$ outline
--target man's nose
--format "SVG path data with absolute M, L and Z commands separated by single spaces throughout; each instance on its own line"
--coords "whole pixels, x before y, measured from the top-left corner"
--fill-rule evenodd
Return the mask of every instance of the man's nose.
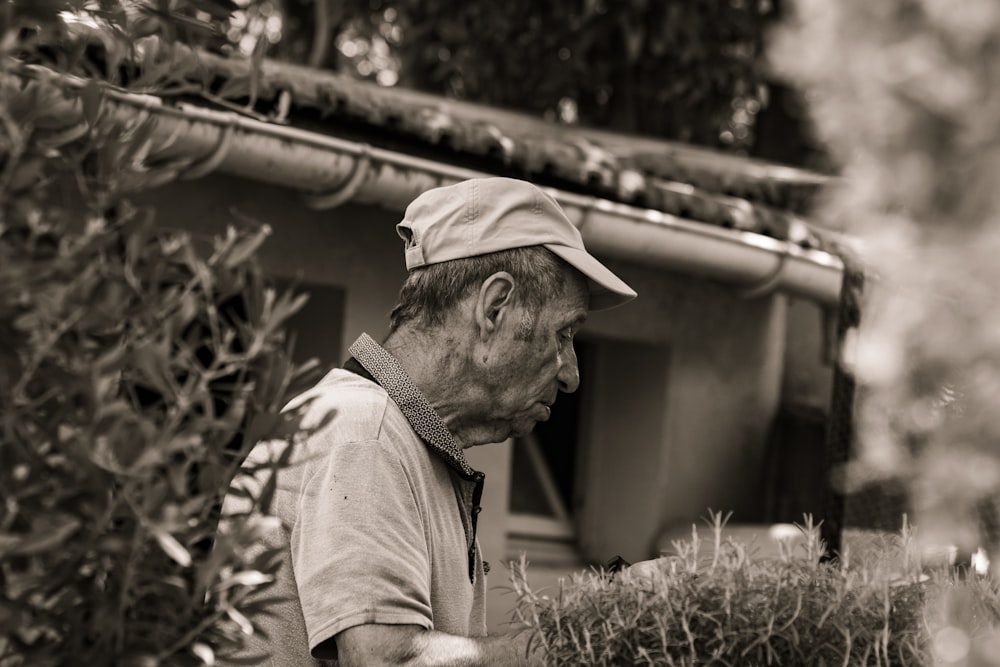
M 568 353 L 564 354 L 561 360 L 560 368 L 557 377 L 561 391 L 567 393 L 573 393 L 578 389 L 580 382 L 577 357 L 574 348 L 570 344 Z

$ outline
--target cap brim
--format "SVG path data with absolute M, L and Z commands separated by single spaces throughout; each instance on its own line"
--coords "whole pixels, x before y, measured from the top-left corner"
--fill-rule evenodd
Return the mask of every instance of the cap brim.
M 588 280 L 590 287 L 590 310 L 605 310 L 622 305 L 637 297 L 636 292 L 585 250 L 554 244 L 545 244 L 545 247 L 561 258 L 582 273 Z

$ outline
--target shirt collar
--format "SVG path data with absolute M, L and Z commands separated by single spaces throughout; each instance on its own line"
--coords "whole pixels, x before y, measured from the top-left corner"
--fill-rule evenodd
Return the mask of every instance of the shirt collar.
M 462 449 L 440 417 L 430 405 L 426 397 L 415 385 L 395 357 L 377 343 L 368 334 L 364 333 L 349 348 L 350 354 L 374 379 L 397 405 L 416 433 L 439 455 L 450 465 L 465 477 L 478 479 L 482 475 L 469 465 Z

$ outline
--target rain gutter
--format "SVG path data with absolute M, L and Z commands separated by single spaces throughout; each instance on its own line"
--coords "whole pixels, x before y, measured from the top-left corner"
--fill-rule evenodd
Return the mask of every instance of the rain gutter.
M 106 89 L 99 113 L 122 123 L 152 122 L 150 161 L 177 165 L 177 178 L 197 178 L 216 171 L 302 190 L 307 204 L 316 209 L 329 209 L 349 201 L 374 204 L 399 213 L 423 190 L 487 174 L 364 144 L 257 119 L 236 112 L 215 110 L 188 104 L 167 105 L 158 97 Z M 695 222 L 666 213 L 554 189 L 548 189 L 579 228 L 589 250 L 598 255 L 672 271 L 708 277 L 730 285 L 751 297 L 778 292 L 801 297 L 829 306 L 839 302 L 843 264 L 836 255 L 754 233 Z M 87 81 L 32 67 L 31 78 L 57 79 L 57 85 L 81 88 Z M 75 97 L 65 99 L 67 116 L 83 122 L 82 103 Z

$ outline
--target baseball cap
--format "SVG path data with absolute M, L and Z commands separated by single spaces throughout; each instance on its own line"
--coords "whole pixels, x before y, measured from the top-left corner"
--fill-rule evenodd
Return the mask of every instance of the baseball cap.
M 580 233 L 553 198 L 531 183 L 511 178 L 490 177 L 466 180 L 453 185 L 431 189 L 418 196 L 406 209 L 403 220 L 396 226 L 397 233 L 406 243 L 404 254 L 407 269 L 516 248 L 540 245 L 548 249 L 584 275 L 590 288 L 590 310 L 602 310 L 621 305 L 636 297 L 636 292 L 590 254 L 586 250 Z

